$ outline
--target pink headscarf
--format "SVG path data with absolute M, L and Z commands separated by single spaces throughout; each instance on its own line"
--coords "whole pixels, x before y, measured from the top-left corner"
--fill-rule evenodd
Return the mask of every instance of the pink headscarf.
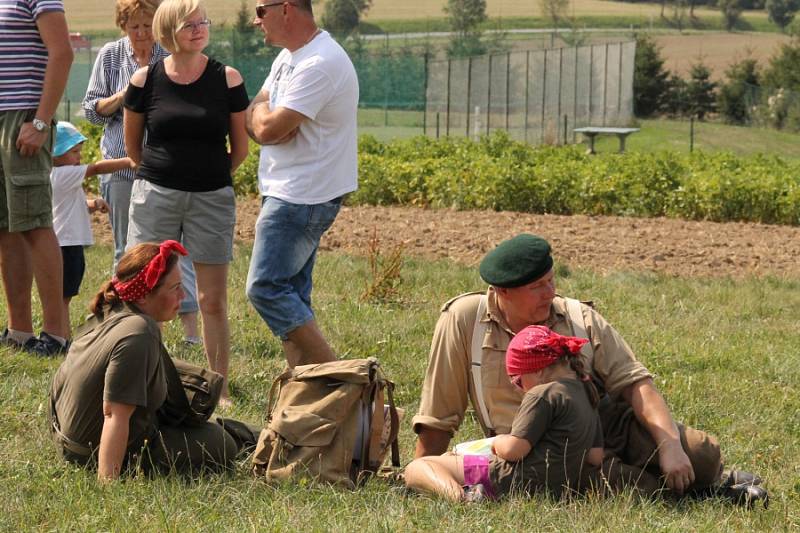
M 581 348 L 589 340 L 575 337 L 564 336 L 554 332 L 545 326 L 533 325 L 527 327 L 515 335 L 508 347 L 506 354 L 506 369 L 509 376 L 519 375 L 536 372 L 554 363 L 563 356 L 578 356 Z

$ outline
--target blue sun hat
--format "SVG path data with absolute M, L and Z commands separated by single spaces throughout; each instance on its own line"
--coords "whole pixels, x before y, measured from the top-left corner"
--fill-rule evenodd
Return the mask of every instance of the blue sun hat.
M 58 121 L 56 129 L 56 135 L 55 144 L 53 150 L 53 156 L 58 157 L 63 155 L 77 145 L 87 140 L 86 138 L 74 125 L 67 121 Z

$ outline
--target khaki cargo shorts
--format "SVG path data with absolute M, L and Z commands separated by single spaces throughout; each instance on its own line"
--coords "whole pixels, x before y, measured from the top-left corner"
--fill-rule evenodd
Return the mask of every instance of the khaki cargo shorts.
M 32 120 L 36 110 L 0 111 L 0 230 L 6 230 L 10 232 L 20 232 L 45 227 L 52 227 L 52 196 L 50 178 L 50 173 L 52 166 L 52 148 L 55 128 L 51 128 L 49 138 L 38 152 L 33 157 L 22 157 L 16 147 L 16 142 L 22 123 Z

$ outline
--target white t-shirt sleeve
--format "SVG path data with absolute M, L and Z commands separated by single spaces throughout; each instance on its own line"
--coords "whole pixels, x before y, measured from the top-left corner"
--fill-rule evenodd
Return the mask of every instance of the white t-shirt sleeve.
M 63 195 L 71 191 L 82 187 L 88 165 L 71 165 L 67 166 L 53 167 L 51 173 L 51 183 L 54 196 L 58 196 Z
M 313 120 L 315 119 L 317 114 L 330 100 L 334 94 L 334 83 L 324 70 L 316 66 L 312 66 L 294 73 L 283 96 L 276 105 L 294 110 Z

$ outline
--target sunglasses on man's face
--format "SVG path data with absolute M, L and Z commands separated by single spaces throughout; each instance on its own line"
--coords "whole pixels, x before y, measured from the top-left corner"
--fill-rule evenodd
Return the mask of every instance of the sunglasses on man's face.
M 256 14 L 257 18 L 261 19 L 265 17 L 269 7 L 278 6 L 282 5 L 286 3 L 291 3 L 285 1 L 274 2 L 256 5 Z

